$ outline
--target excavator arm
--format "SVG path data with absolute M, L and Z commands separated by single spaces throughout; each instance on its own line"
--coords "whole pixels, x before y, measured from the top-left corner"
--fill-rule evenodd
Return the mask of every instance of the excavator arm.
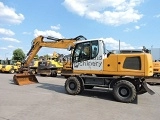
M 13 80 L 15 84 L 21 85 L 33 83 L 38 82 L 35 76 L 36 75 L 31 75 L 27 70 L 26 72 L 26 67 L 28 70 L 28 67 L 31 62 L 34 58 L 35 56 L 42 47 L 53 48 L 67 49 L 69 46 L 73 46 L 75 41 L 81 40 L 85 40 L 87 39 L 83 36 L 81 35 L 74 38 L 72 38 L 66 39 L 67 38 L 61 39 L 60 39 L 48 36 L 49 37 L 40 36 L 36 37 L 32 42 L 32 44 L 31 48 L 27 54 L 26 58 L 25 59 L 22 63 L 22 65 L 20 69 L 19 68 L 19 73 L 24 73 L 22 74 L 18 74 L 14 75 Z M 52 41 L 46 41 L 43 39 L 47 39 Z
M 52 48 L 56 48 L 67 49 L 69 45 L 70 46 L 73 46 L 76 41 L 84 39 L 86 40 L 86 38 L 85 37 L 80 35 L 81 36 L 79 36 L 75 38 L 65 39 L 61 39 L 50 37 L 39 36 L 35 38 L 32 42 L 32 44 L 31 48 L 27 54 L 27 56 L 24 61 L 24 63 L 23 61 L 24 67 L 28 67 L 31 62 L 35 56 L 42 47 Z M 44 41 L 44 38 L 51 40 L 53 41 Z

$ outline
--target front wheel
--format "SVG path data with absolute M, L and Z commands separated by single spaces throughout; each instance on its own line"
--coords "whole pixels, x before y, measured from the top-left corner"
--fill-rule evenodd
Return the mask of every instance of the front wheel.
M 116 100 L 118 101 L 127 103 L 132 102 L 135 100 L 136 96 L 137 95 L 135 86 L 130 82 L 125 80 L 121 80 L 117 82 L 116 82 L 114 86 L 113 87 L 113 94 Z
M 80 81 L 77 77 L 70 77 L 66 80 L 65 85 L 65 89 L 68 94 L 75 95 L 80 94 L 78 93 L 82 92 L 83 88 L 82 90 L 83 87 Z

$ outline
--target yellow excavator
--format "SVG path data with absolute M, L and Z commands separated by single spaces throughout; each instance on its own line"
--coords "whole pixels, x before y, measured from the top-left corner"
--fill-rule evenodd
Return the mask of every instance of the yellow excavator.
M 0 60 L 0 73 L 2 68 L 2 67 L 5 63 L 5 60 Z
M 160 60 L 155 60 L 153 63 L 153 69 L 154 75 L 152 76 L 156 77 L 160 77 Z
M 14 83 L 18 85 L 22 85 L 34 83 L 38 83 L 38 81 L 34 74 L 30 73 L 29 71 L 29 67 L 31 62 L 35 56 L 42 47 L 54 48 L 67 49 L 69 45 L 70 46 L 74 45 L 74 42 L 81 40 L 85 40 L 87 39 L 83 36 L 82 35 L 78 36 L 74 38 L 65 39 L 64 37 L 64 39 L 60 39 L 52 37 L 48 36 L 50 37 L 39 36 L 35 38 L 32 42 L 32 44 L 31 48 L 27 54 L 27 56 L 23 62 L 22 61 L 22 65 L 20 69 L 19 70 L 19 74 L 15 74 L 13 77 L 13 79 Z M 51 40 L 52 41 L 47 41 L 47 40 Z M 45 65 L 47 64 L 42 64 Z
M 42 76 L 48 76 L 48 75 L 52 77 L 56 77 L 58 73 L 59 74 L 60 74 L 63 67 L 63 63 L 60 61 L 59 60 L 60 55 L 56 52 L 55 51 L 51 57 L 48 57 L 48 58 L 38 62 L 38 64 L 37 73 L 41 75 Z
M 21 66 L 21 62 L 19 62 L 15 60 L 10 60 L 6 59 L 3 64 L 1 70 L 2 73 L 7 72 L 13 74 L 18 71 L 18 70 Z
M 76 42 L 69 40 L 70 44 L 72 47 L 68 47 L 68 49 L 72 50 L 70 65 L 71 64 L 72 73 L 70 73 L 68 78 L 65 82 L 65 89 L 68 94 L 75 95 L 79 94 L 85 89 L 91 89 L 95 87 L 107 88 L 107 90 L 111 90 L 115 99 L 121 102 L 133 102 L 136 98 L 138 94 L 142 94 L 146 92 L 150 93 L 152 96 L 155 92 L 148 88 L 145 78 L 148 77 L 153 76 L 153 67 L 152 58 L 151 54 L 146 52 L 138 53 L 117 54 L 110 52 L 106 53 L 106 48 L 103 40 L 99 39 L 83 40 L 76 41 L 78 40 L 72 39 Z M 34 40 L 33 45 L 29 54 L 30 54 L 24 63 L 24 67 L 28 65 L 33 56 L 31 55 L 35 55 L 42 46 L 47 47 L 54 47 L 59 46 L 54 44 L 50 43 L 51 44 L 47 45 L 48 43 L 43 44 L 42 38 L 44 37 L 40 36 Z M 38 82 L 35 77 L 28 74 L 24 75 L 25 74 L 16 74 L 13 79 L 15 83 L 21 85 L 26 83 Z M 63 46 L 63 43 L 68 40 L 58 40 L 57 43 L 62 47 L 66 48 L 69 44 Z M 36 41 L 41 41 L 37 43 Z
M 31 62 L 29 66 L 29 72 L 33 74 L 37 74 L 38 63 L 40 60 L 36 57 L 34 57 L 34 58 Z
M 153 63 L 153 76 L 146 80 L 148 84 L 149 83 L 151 85 L 156 85 L 160 84 L 160 60 L 155 60 Z
M 153 75 L 153 67 L 152 58 L 151 54 L 147 52 L 149 50 L 142 50 L 145 52 L 137 53 L 124 53 L 117 54 L 110 52 L 106 53 L 106 48 L 103 40 L 97 39 L 90 39 L 92 40 L 81 41 L 77 41 L 72 48 L 73 50 L 71 62 L 72 66 L 72 74 L 70 73 L 68 78 L 65 82 L 65 89 L 68 94 L 75 95 L 79 94 L 85 89 L 91 89 L 94 87 L 108 88 L 107 89 L 112 91 L 114 97 L 117 101 L 129 103 L 127 102 L 133 102 L 137 96 L 138 94 L 142 94 L 146 92 L 150 93 L 151 95 L 155 92 L 148 88 L 145 78 L 147 78 Z

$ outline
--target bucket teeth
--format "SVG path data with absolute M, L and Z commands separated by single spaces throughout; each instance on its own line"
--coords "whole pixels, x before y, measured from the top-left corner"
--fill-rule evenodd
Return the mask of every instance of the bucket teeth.
M 13 82 L 17 85 L 25 85 L 29 84 L 38 83 L 38 81 L 36 77 L 34 76 L 36 75 L 26 74 L 17 74 L 13 76 Z

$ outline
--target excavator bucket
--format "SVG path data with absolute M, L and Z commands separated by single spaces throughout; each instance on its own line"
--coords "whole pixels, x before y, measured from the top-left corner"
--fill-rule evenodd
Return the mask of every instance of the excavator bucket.
M 38 81 L 36 77 L 34 76 L 36 75 L 30 74 L 15 74 L 13 77 L 13 82 L 17 85 L 25 85 L 29 84 L 38 83 Z

